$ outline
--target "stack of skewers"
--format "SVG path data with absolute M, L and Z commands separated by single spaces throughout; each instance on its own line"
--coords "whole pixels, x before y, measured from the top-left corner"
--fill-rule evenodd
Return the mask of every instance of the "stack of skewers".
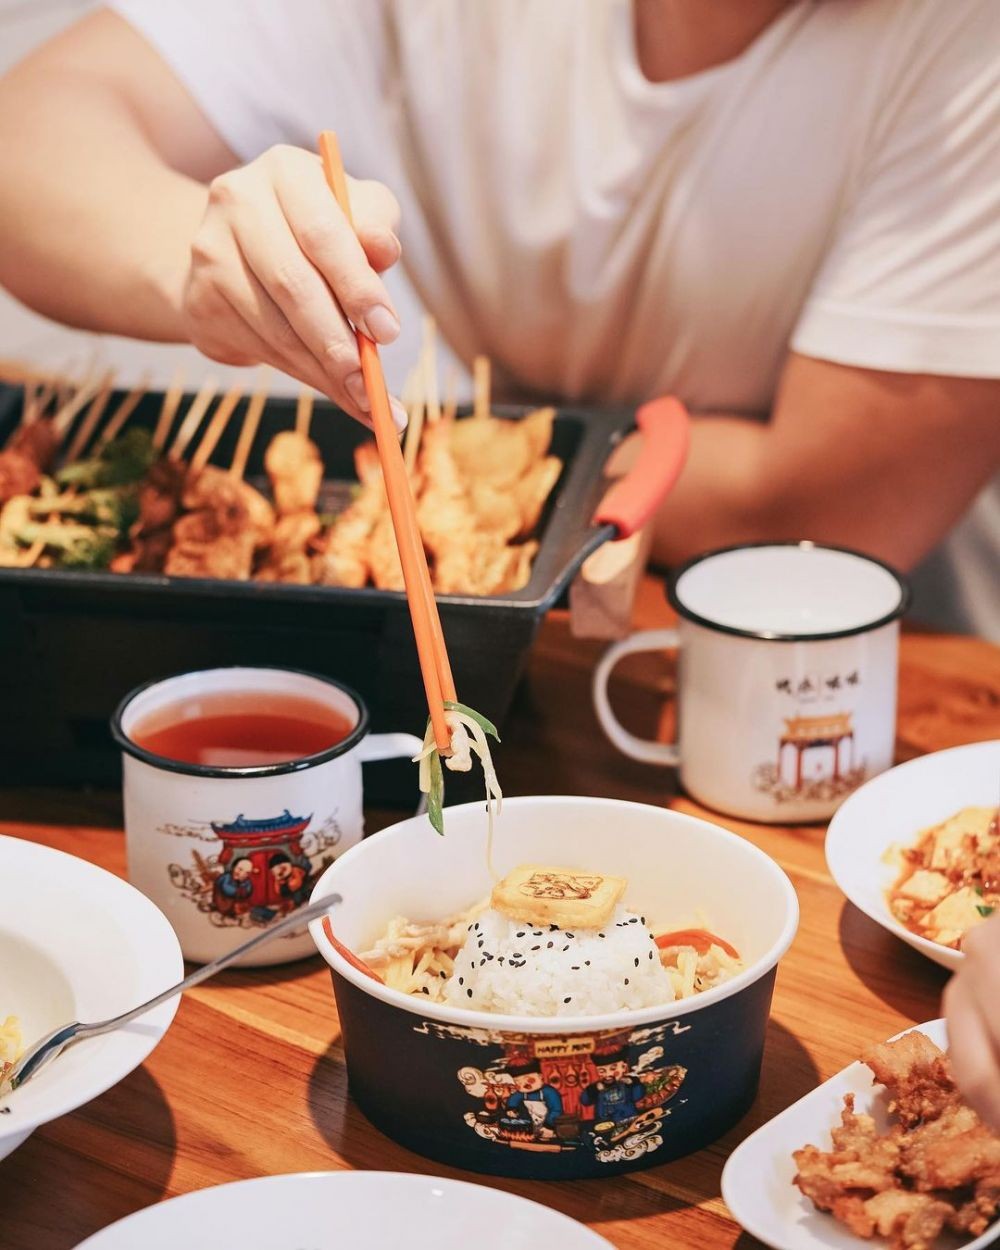
M 324 467 L 319 449 L 309 436 L 313 396 L 307 391 L 299 396 L 294 429 L 278 432 L 265 449 L 266 490 L 259 490 L 244 478 L 268 395 L 262 383 L 246 405 L 232 462 L 226 469 L 209 462 L 243 395 L 237 386 L 219 398 L 217 383 L 207 379 L 181 413 L 184 391 L 179 377 L 165 393 L 154 430 L 127 425 L 146 389 L 137 385 L 109 412 L 114 378 L 108 372 L 76 383 L 31 383 L 26 389 L 22 419 L 0 456 L 0 566 L 96 568 L 185 576 L 402 590 L 403 581 L 376 444 L 364 442 L 354 453 L 358 479 L 347 507 L 335 513 L 323 507 Z M 410 419 L 403 452 L 436 592 L 475 595 L 514 591 L 527 583 L 538 544 L 531 537 L 562 468 L 561 461 L 548 453 L 555 411 L 543 408 L 516 422 L 490 415 L 488 361 L 477 360 L 474 412 L 468 419 L 457 420 L 454 400 L 439 404 L 433 323 L 427 322 L 422 357 L 404 392 Z

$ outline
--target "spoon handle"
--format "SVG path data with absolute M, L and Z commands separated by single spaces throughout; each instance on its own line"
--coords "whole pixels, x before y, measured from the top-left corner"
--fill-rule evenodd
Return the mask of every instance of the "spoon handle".
M 78 1037 L 94 1036 L 119 1028 L 151 1010 L 173 997 L 203 982 L 237 961 L 257 947 L 288 932 L 299 928 L 313 919 L 325 914 L 343 899 L 337 894 L 330 894 L 320 900 L 298 909 L 275 925 L 264 930 L 235 949 L 204 965 L 178 983 L 168 988 L 150 1000 L 112 1019 L 91 1025 L 82 1024 Z

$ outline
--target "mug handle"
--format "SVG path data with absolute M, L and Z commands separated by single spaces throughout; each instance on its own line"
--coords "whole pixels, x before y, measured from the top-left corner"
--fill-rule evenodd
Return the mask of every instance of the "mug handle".
M 362 763 L 416 756 L 423 748 L 423 741 L 414 735 L 406 733 L 371 734 L 364 738 L 357 748 Z
M 666 744 L 643 739 L 627 731 L 620 723 L 613 712 L 608 695 L 608 683 L 613 670 L 625 655 L 665 649 L 677 649 L 680 645 L 679 632 L 673 628 L 639 632 L 611 646 L 603 655 L 595 670 L 592 681 L 592 691 L 595 710 L 602 728 L 609 739 L 623 754 L 644 763 L 676 766 L 681 762 L 677 743 Z

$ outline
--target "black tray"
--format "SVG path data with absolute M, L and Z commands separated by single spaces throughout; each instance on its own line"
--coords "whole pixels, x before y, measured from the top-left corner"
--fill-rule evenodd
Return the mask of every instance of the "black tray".
M 404 594 L 386 591 L 41 569 L 0 569 L 0 783 L 115 783 L 121 766 L 107 723 L 118 700 L 136 684 L 180 671 L 229 664 L 286 664 L 341 679 L 356 689 L 369 705 L 374 730 L 424 731 L 426 706 Z M 606 487 L 602 472 L 611 450 L 634 425 L 633 410 L 598 411 L 568 408 L 557 411 L 551 450 L 565 465 L 538 527 L 540 546 L 527 587 L 513 594 L 477 598 L 441 597 L 440 611 L 460 698 L 502 725 L 542 617 L 559 599 L 588 553 L 603 540 L 589 521 Z M 352 450 L 370 434 L 330 405 L 317 402 L 310 431 L 323 456 L 328 480 L 354 480 Z M 415 801 L 415 767 L 399 762 L 369 765 L 366 783 L 369 801 L 392 805 Z M 294 423 L 294 399 L 272 398 L 267 404 L 248 467 L 249 480 L 263 476 L 262 455 L 273 433 Z M 0 387 L 0 447 L 22 412 L 22 388 Z M 224 466 L 232 461 L 242 404 L 211 458 Z M 162 397 L 150 393 L 139 406 L 131 422 L 152 428 Z M 481 794 L 476 782 L 457 775 L 448 779 L 450 800 Z M 499 412 L 517 418 L 529 409 L 506 407 Z

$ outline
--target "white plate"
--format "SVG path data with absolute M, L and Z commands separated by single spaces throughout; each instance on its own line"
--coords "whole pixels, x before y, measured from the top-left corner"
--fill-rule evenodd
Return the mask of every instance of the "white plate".
M 485 1186 L 419 1175 L 385 1172 L 314 1172 L 245 1180 L 198 1191 L 161 1203 L 121 1220 L 83 1242 L 77 1250 L 197 1250 L 231 1246 L 246 1250 L 464 1250 L 536 1250 L 540 1245 L 560 1250 L 613 1250 L 611 1244 L 585 1226 L 546 1207 Z
M 757 1130 L 732 1153 L 722 1174 L 722 1196 L 734 1218 L 754 1236 L 775 1250 L 861 1250 L 886 1246 L 884 1239 L 866 1241 L 853 1235 L 829 1214 L 819 1211 L 792 1183 L 796 1171 L 792 1153 L 808 1144 L 830 1148 L 830 1129 L 839 1122 L 845 1093 L 855 1093 L 857 1113 L 872 1114 L 881 1127 L 886 1123 L 882 1086 L 875 1085 L 870 1070 L 860 1062 L 855 1062 Z M 995 1223 L 987 1232 L 971 1242 L 941 1242 L 968 1250 L 981 1250 L 1000 1235 L 1000 1223 Z M 948 1046 L 945 1021 L 939 1020 L 915 1026 L 943 1049 Z
M 898 869 L 882 861 L 891 846 L 912 844 L 921 830 L 947 819 L 965 806 L 995 806 L 1000 798 L 1000 739 L 939 751 L 902 764 L 870 780 L 845 801 L 831 821 L 826 840 L 826 860 L 832 876 L 849 900 L 872 919 L 942 966 L 955 970 L 962 962 L 962 954 L 909 931 L 892 917 L 886 901 L 886 892 L 898 877 Z
M 142 894 L 117 877 L 77 857 L 20 839 L 0 836 L 0 1018 L 10 1014 L 19 1017 L 25 1044 L 72 1020 L 93 1021 L 111 1017 L 150 998 L 183 977 L 183 962 L 176 936 L 161 912 Z M 118 1032 L 75 1044 L 29 1082 L 0 1101 L 0 1160 L 16 1148 L 34 1128 L 77 1108 L 108 1089 L 139 1065 L 159 1042 L 176 1012 L 176 998 Z

